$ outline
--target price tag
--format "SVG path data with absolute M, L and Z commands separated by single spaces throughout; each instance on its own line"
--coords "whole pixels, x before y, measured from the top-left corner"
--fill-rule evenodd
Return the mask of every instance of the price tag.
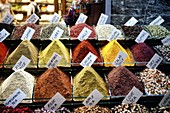
M 94 90 L 93 91 L 83 102 L 84 105 L 87 106 L 95 106 L 103 97 L 103 95 L 96 89 Z
M 13 92 L 12 95 L 11 95 L 5 100 L 3 104 L 6 106 L 10 106 L 8 107 L 12 106 L 14 109 L 26 96 L 26 94 L 18 88 L 18 89 Z
M 156 69 L 159 64 L 160 64 L 163 59 L 156 53 L 155 53 L 153 57 L 151 59 L 147 64 L 146 66 L 150 69 Z
M 120 50 L 114 61 L 112 64 L 117 67 L 121 65 L 123 63 L 127 56 L 127 54 L 121 51 Z
M 98 21 L 97 25 L 104 25 L 106 22 L 108 18 L 108 16 L 102 13 L 100 16 L 99 20 Z
M 17 62 L 12 69 L 15 71 L 19 69 L 23 69 L 23 70 L 27 67 L 31 60 L 26 57 L 25 57 L 23 54 Z
M 50 41 L 51 40 L 59 39 L 62 35 L 64 32 L 65 31 L 60 28 L 58 27 L 57 26 L 50 37 Z
M 165 45 L 170 45 L 170 35 L 165 38 L 160 41 Z
M 123 25 L 128 26 L 133 26 L 139 21 L 133 17 L 130 18 L 132 19 L 130 19 Z
M 4 28 L 2 31 L 1 29 L 0 36 L 0 42 L 1 42 L 7 38 L 10 34 L 11 33 L 7 32 Z
M 170 90 L 168 90 L 168 91 L 163 98 L 159 104 L 160 107 L 163 107 L 170 106 Z
M 26 21 L 26 23 L 36 23 L 38 20 L 39 18 L 35 13 L 31 15 Z
M 89 37 L 92 32 L 91 30 L 86 27 L 84 27 L 82 31 L 80 33 L 78 37 L 79 40 L 81 41 L 85 40 Z
M 54 52 L 52 56 L 48 62 L 46 66 L 47 68 L 51 68 L 55 67 L 59 64 L 62 59 L 62 58 L 63 57 L 58 54 Z
M 122 102 L 123 103 L 127 104 L 136 103 L 143 94 L 141 91 L 134 86 L 132 89 L 125 98 Z
M 141 43 L 145 41 L 149 35 L 149 33 L 144 30 L 143 29 L 137 37 L 135 41 L 138 43 Z
M 23 34 L 21 38 L 21 40 L 30 40 L 32 37 L 35 31 L 33 28 L 29 27 L 27 27 Z
M 2 23 L 9 24 L 11 24 L 14 19 L 13 15 L 12 15 L 8 13 L 2 18 Z
M 76 25 L 80 23 L 85 23 L 86 19 L 88 18 L 85 14 L 81 13 L 75 24 Z
M 55 13 L 54 14 L 50 22 L 51 23 L 58 23 L 61 17 L 59 14 Z
M 97 56 L 96 56 L 92 53 L 90 51 L 82 61 L 80 64 L 80 65 L 84 67 L 91 66 L 97 58 Z
M 117 29 L 116 29 L 112 31 L 111 36 L 106 40 L 110 41 L 113 40 L 121 35 L 121 31 Z
M 61 94 L 57 92 L 55 95 L 55 96 L 52 97 L 49 101 L 44 107 L 44 108 L 48 110 L 52 110 L 56 111 L 66 100 Z
M 160 16 L 159 16 L 148 25 L 159 25 L 163 23 L 164 21 L 164 19 Z

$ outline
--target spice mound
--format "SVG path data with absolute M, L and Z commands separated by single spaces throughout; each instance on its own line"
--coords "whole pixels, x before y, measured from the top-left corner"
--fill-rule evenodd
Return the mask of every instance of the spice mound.
M 124 66 L 121 66 L 114 68 L 110 71 L 108 75 L 107 74 L 108 81 L 110 88 L 112 96 L 116 96 L 127 95 L 129 92 L 134 86 L 140 90 L 140 91 L 145 92 L 144 89 L 143 85 L 134 74 L 125 67 Z
M 155 94 L 157 95 L 162 94 L 166 94 L 166 93 L 168 89 L 169 87 L 170 89 L 170 78 L 160 71 L 161 70 L 155 69 L 149 69 L 147 68 L 141 72 L 140 73 L 140 78 L 144 84 L 146 93 L 149 95 L 153 95 Z
M 132 57 L 132 55 L 130 51 L 130 50 L 127 49 L 127 52 L 116 40 L 112 40 L 114 41 L 111 41 L 106 45 L 103 47 L 102 48 L 102 55 L 104 59 L 104 63 L 105 67 L 113 66 L 112 63 L 118 54 L 120 50 L 121 51 L 127 54 L 128 55 L 123 64 L 125 66 L 134 66 L 134 61 Z
M 152 58 L 155 53 L 154 52 L 149 46 L 144 43 L 139 43 L 134 45 L 131 47 L 131 49 L 132 53 L 136 62 L 137 62 L 137 66 L 142 66 L 146 65 L 147 62 Z
M 144 106 L 145 105 L 135 104 L 121 104 L 123 105 L 119 105 L 112 108 L 112 112 L 115 113 L 150 113 L 149 109 Z
M 44 108 L 39 109 L 39 108 L 34 110 L 34 113 L 70 113 L 72 112 L 68 109 L 64 107 L 60 107 L 62 108 L 59 108 L 55 111 L 51 110 L 47 110 Z
M 38 50 L 30 41 L 26 40 L 25 40 L 21 42 L 14 51 L 10 54 L 5 63 L 6 65 L 7 63 L 7 67 L 11 67 L 11 66 L 16 64 L 16 63 L 20 58 L 22 55 L 23 55 L 29 59 L 31 60 L 31 61 L 27 67 L 37 67 L 38 54 Z
M 36 82 L 35 88 L 34 91 L 34 99 L 42 98 L 46 98 L 45 99 L 37 100 L 36 101 L 36 102 L 47 101 L 49 100 L 44 100 L 47 99 L 51 98 L 58 92 L 63 96 L 66 98 L 71 98 L 72 91 L 71 82 L 71 78 L 59 69 L 57 68 L 50 68 L 41 75 Z
M 83 100 L 95 89 L 96 89 L 100 92 L 101 92 L 103 96 L 108 96 L 109 94 L 108 95 L 108 90 L 106 84 L 103 79 L 104 78 L 101 78 L 99 74 L 91 67 L 86 67 L 84 68 L 74 77 L 73 90 L 74 95 L 73 96 L 75 97 L 74 100 L 79 101 Z
M 5 45 L 5 43 L 4 45 L 1 41 L 0 44 L 0 68 L 2 63 L 3 65 L 3 62 L 7 53 L 8 49 Z
M 81 63 L 81 62 L 86 56 L 89 52 L 93 53 L 96 57 L 97 55 L 97 58 L 95 62 L 96 64 L 93 65 L 100 65 L 102 64 L 98 64 L 102 62 L 102 60 L 99 54 L 93 46 L 94 45 L 92 45 L 86 40 L 83 41 L 80 41 L 82 42 L 78 44 L 73 51 L 72 58 L 72 63 Z M 79 64 L 74 64 L 77 65 Z
M 70 67 L 71 65 L 70 56 L 69 51 L 60 40 L 55 40 L 51 42 L 40 54 L 39 66 L 41 67 L 45 67 L 45 66 L 52 56 L 54 52 L 58 54 L 62 57 L 62 59 L 58 65 L 58 66 L 63 67 Z
M 30 108 L 21 106 L 19 106 L 15 108 L 10 107 L 6 106 L 2 106 L 0 109 L 0 113 L 33 113 L 33 112 Z
M 88 25 L 84 23 L 79 23 L 81 24 L 78 24 L 74 26 L 73 25 L 70 29 L 70 36 L 72 39 L 76 39 L 84 28 L 85 27 L 86 27 L 92 31 L 92 32 L 89 37 L 89 39 L 95 39 L 96 38 L 95 29 L 94 31 L 93 27 L 91 27 Z
M 50 38 L 50 37 L 55 29 L 57 27 L 58 27 L 63 30 L 64 30 L 63 35 L 62 34 L 61 38 L 68 39 L 69 39 L 69 32 L 67 27 L 63 26 L 60 24 L 55 24 L 53 23 L 48 25 L 44 27 L 43 27 L 41 35 L 41 39 L 45 39 Z
M 170 35 L 170 31 L 168 31 L 165 27 L 158 25 L 149 25 L 144 27 L 146 27 L 146 31 L 147 29 L 150 33 L 151 35 L 152 36 L 148 38 L 150 39 L 160 39 L 165 37 L 169 35 Z
M 30 100 L 23 100 L 22 103 L 28 103 L 32 102 L 32 97 L 34 84 L 35 78 L 29 73 L 23 70 L 18 70 L 14 72 L 2 83 L 1 88 L 1 90 L 0 95 L 2 99 L 7 99 L 15 90 L 19 88 L 22 91 L 26 94 L 26 98 Z
M 20 39 L 25 31 L 27 27 L 29 27 L 35 30 L 34 35 L 33 33 L 32 39 L 39 39 L 40 37 L 41 30 L 41 26 L 39 25 L 37 25 L 33 23 L 29 23 L 25 24 L 26 25 L 16 27 L 13 33 L 13 34 L 12 38 L 15 39 Z
M 96 106 L 88 106 L 90 107 L 86 106 L 81 106 L 83 107 L 79 107 L 75 109 L 74 108 L 74 113 L 111 113 L 111 110 L 110 112 L 109 108 L 102 107 Z

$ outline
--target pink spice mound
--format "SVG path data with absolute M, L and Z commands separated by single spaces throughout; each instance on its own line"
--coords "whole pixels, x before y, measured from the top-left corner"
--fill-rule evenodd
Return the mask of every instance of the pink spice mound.
M 107 74 L 108 81 L 110 88 L 112 96 L 118 96 L 127 95 L 131 89 L 135 86 L 137 88 L 141 91 L 144 92 L 144 86 L 138 79 L 134 74 L 125 67 L 124 66 L 121 66 L 114 68 L 110 71 L 108 75 Z
M 146 61 L 147 62 L 152 58 L 155 53 L 154 52 L 149 46 L 144 43 L 139 43 L 134 45 L 131 47 L 131 49 L 132 53 L 136 62 L 138 62 L 137 65 L 137 66 L 141 66 L 146 65 Z
M 70 32 L 70 37 L 73 39 L 77 38 L 83 29 L 85 27 L 86 27 L 91 30 L 92 30 L 92 32 L 89 37 L 91 39 L 97 38 L 96 37 L 95 30 L 91 27 L 88 25 L 84 23 L 81 23 L 76 25 L 71 27 Z

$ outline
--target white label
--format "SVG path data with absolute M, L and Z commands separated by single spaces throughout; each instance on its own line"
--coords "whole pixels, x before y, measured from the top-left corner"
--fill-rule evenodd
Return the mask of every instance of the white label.
M 55 95 L 55 96 L 52 97 L 49 101 L 44 107 L 45 109 L 50 110 L 56 111 L 66 100 L 61 94 L 57 92 Z
M 0 33 L 0 42 L 1 42 L 7 38 L 10 34 L 11 33 L 7 32 L 4 28 Z
M 127 104 L 136 103 L 143 94 L 141 91 L 134 86 L 130 92 L 129 91 L 128 95 L 126 95 L 125 99 L 121 102 Z
M 3 17 L 2 22 L 2 23 L 9 24 L 11 24 L 14 19 L 13 15 L 12 15 L 8 13 Z
M 17 62 L 12 69 L 15 71 L 19 69 L 23 69 L 23 70 L 27 67 L 31 60 L 26 57 L 25 57 L 23 54 Z
M 144 30 L 143 29 L 137 37 L 135 41 L 138 43 L 141 43 L 145 41 L 149 35 L 149 33 Z
M 58 54 L 54 52 L 52 56 L 48 62 L 46 66 L 47 68 L 51 68 L 55 67 L 59 64 L 62 59 L 62 58 L 63 57 Z
M 133 17 L 127 21 L 124 25 L 127 26 L 133 26 L 139 21 Z
M 163 23 L 164 21 L 164 19 L 160 16 L 159 16 L 148 25 L 159 25 Z
M 84 27 L 82 31 L 80 33 L 78 37 L 79 40 L 81 41 L 85 40 L 89 37 L 92 32 L 91 30 L 86 27 Z
M 168 90 L 168 91 L 162 99 L 160 103 L 159 104 L 160 107 L 163 107 L 170 106 L 170 90 Z
M 111 34 L 111 36 L 106 40 L 111 41 L 113 40 L 121 35 L 121 31 L 117 29 L 114 29 Z
M 35 31 L 33 28 L 29 27 L 27 27 L 23 34 L 21 38 L 21 40 L 30 40 L 32 37 Z
M 164 45 L 170 45 L 170 36 L 167 36 L 167 37 L 161 40 Z
M 14 109 L 26 96 L 26 94 L 18 88 L 18 89 L 13 92 L 4 102 L 3 104 L 6 106 L 12 106 Z
M 81 13 L 75 24 L 76 25 L 80 23 L 85 23 L 85 22 L 88 17 L 82 13 Z
M 55 13 L 54 14 L 50 22 L 51 23 L 58 23 L 61 17 L 59 14 Z
M 97 58 L 97 56 L 96 56 L 92 53 L 90 51 L 82 61 L 80 64 L 80 65 L 84 67 L 91 66 Z
M 65 31 L 60 28 L 58 27 L 57 26 L 50 37 L 50 41 L 51 40 L 59 39 L 62 35 L 64 32 Z
M 119 52 L 115 59 L 113 63 L 113 65 L 117 67 L 121 65 L 127 57 L 127 54 L 121 51 L 119 51 Z
M 106 22 L 108 18 L 108 16 L 102 13 L 100 16 L 99 20 L 98 21 L 97 25 L 104 25 Z
M 94 90 L 93 91 L 83 102 L 84 105 L 87 106 L 95 106 L 103 97 L 103 95 L 96 89 Z
M 26 21 L 26 23 L 36 23 L 38 20 L 39 18 L 35 13 L 31 15 Z
M 156 52 L 153 57 L 151 59 L 147 64 L 146 66 L 150 69 L 156 69 L 159 64 L 160 64 L 163 59 L 164 58 L 161 58 Z

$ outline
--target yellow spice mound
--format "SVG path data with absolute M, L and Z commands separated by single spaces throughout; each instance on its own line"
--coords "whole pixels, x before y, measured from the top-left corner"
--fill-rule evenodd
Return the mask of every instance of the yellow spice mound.
M 132 57 L 132 55 L 130 51 L 130 50 L 127 49 L 127 52 L 116 40 L 112 40 L 114 41 L 111 41 L 106 45 L 102 48 L 101 53 L 102 51 L 102 55 L 104 59 L 105 64 L 104 62 L 104 64 L 106 67 L 113 66 L 112 63 L 115 59 L 119 52 L 120 51 L 121 51 L 127 54 L 128 55 L 123 64 L 123 66 L 134 66 L 134 61 Z
M 40 54 L 40 59 L 39 63 L 40 67 L 45 67 L 45 66 L 49 60 L 52 56 L 54 52 L 60 55 L 61 57 L 62 55 L 62 59 L 58 65 L 58 66 L 65 67 L 69 67 L 71 66 L 70 59 L 70 55 L 68 49 L 64 46 L 62 42 L 58 40 L 55 40 L 51 42 Z

